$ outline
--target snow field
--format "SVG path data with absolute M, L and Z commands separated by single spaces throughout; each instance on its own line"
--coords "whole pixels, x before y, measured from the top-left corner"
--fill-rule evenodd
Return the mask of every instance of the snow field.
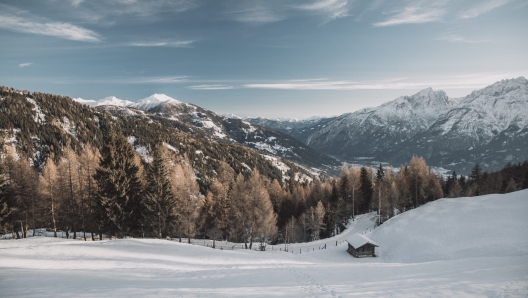
M 527 297 L 528 290 L 528 190 L 502 195 L 491 195 L 479 197 L 440 200 L 402 214 L 385 223 L 368 235 L 381 246 L 377 251 L 380 257 L 355 259 L 346 252 L 346 242 L 330 249 L 298 254 L 277 251 L 221 250 L 169 241 L 131 239 L 89 242 L 41 237 L 18 240 L 0 240 L 0 297 L 69 297 L 73 296 L 136 297 L 168 296 L 173 297 L 434 297 Z M 333 239 L 319 240 L 320 243 L 340 240 L 357 231 L 371 230 L 368 226 L 373 224 L 372 213 L 357 218 L 344 233 Z M 292 248 L 306 248 L 318 243 L 291 244 Z

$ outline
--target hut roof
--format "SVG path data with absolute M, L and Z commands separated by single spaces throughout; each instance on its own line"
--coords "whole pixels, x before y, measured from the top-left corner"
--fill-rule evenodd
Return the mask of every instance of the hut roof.
M 367 237 L 363 235 L 359 234 L 355 233 L 357 234 L 354 234 L 345 239 L 345 241 L 346 241 L 355 248 L 357 248 L 369 243 L 377 247 L 379 246 L 373 241 Z

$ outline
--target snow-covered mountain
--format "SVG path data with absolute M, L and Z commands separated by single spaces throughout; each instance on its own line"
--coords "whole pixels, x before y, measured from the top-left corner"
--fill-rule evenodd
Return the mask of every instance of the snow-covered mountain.
M 396 166 L 407 161 L 414 155 L 424 156 L 429 164 L 467 173 L 474 163 L 478 162 L 488 169 L 501 167 L 508 162 L 518 162 L 528 158 L 528 110 L 528 80 L 523 77 L 513 79 L 503 80 L 480 90 L 475 91 L 463 98 L 449 98 L 444 91 L 436 91 L 430 88 L 425 89 L 411 96 L 403 96 L 374 108 L 368 108 L 336 117 L 322 119 L 300 127 L 293 127 L 291 122 L 277 122 L 258 120 L 253 120 L 263 125 L 275 128 L 291 135 L 320 152 L 343 160 L 363 163 L 368 160 L 389 162 Z
M 124 105 L 96 105 L 101 109 L 124 116 L 140 118 L 149 121 L 156 121 L 161 122 L 172 121 L 166 125 L 176 125 L 179 129 L 193 133 L 197 133 L 196 128 L 205 133 L 206 137 L 220 141 L 235 142 L 257 150 L 265 154 L 270 154 L 285 158 L 311 168 L 323 169 L 332 172 L 338 167 L 339 163 L 335 160 L 318 152 L 289 135 L 268 128 L 254 124 L 242 119 L 224 117 L 195 105 L 182 102 L 163 94 L 155 94 L 135 103 Z
M 439 165 L 457 168 L 467 172 L 473 163 L 478 162 L 485 168 L 496 169 L 503 167 L 507 162 L 519 162 L 528 158 L 528 108 L 528 80 L 523 77 L 515 79 L 503 80 L 487 87 L 473 92 L 447 111 L 439 115 L 435 121 L 425 130 L 417 134 L 399 146 L 392 147 L 385 153 L 394 161 L 401 161 L 408 158 L 410 154 L 418 154 Z
M 379 152 L 408 139 L 417 133 L 426 129 L 435 121 L 438 115 L 448 110 L 457 103 L 457 99 L 450 99 L 444 91 L 437 91 L 427 88 L 411 96 L 403 96 L 374 108 L 366 108 L 355 112 L 341 115 L 322 125 L 318 121 L 313 126 L 300 129 L 311 132 L 303 140 L 309 145 L 323 152 L 329 151 L 334 155 L 342 157 L 353 156 L 374 156 Z
M 182 104 L 182 102 L 172 98 L 164 94 L 154 94 L 148 97 L 131 104 L 130 107 L 131 107 L 143 110 L 148 110 L 156 107 L 162 104 L 171 104 L 175 105 Z

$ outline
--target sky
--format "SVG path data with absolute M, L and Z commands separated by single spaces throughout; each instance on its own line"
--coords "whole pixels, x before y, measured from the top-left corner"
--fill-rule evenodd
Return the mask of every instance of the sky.
M 21 89 L 97 100 L 109 96 L 135 101 L 155 93 L 162 93 L 184 102 L 192 103 L 221 114 L 228 113 L 249 117 L 292 117 L 331 116 L 375 106 L 403 95 L 411 95 L 427 87 L 443 90 L 451 97 L 460 97 L 500 80 L 528 75 L 528 0 L 430 0 L 426 1 L 396 0 L 147 0 L 0 0 L 0 85 Z

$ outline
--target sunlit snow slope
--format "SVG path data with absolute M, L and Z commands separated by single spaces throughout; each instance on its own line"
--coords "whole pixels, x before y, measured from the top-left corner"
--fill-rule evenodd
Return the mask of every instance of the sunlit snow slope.
M 393 218 L 368 235 L 380 245 L 378 258 L 355 259 L 346 252 L 346 242 L 325 250 L 308 251 L 310 243 L 296 245 L 295 249 L 302 249 L 302 254 L 280 251 L 214 250 L 210 248 L 161 240 L 145 240 L 133 239 L 91 242 L 45 238 L 0 241 L 0 297 L 70 297 L 74 296 L 99 297 L 143 297 L 147 296 L 186 297 L 415 297 L 527 297 L 528 290 L 528 190 L 503 195 L 439 200 Z M 345 233 L 372 229 L 372 215 L 359 217 Z M 342 235 L 330 240 L 340 242 Z

